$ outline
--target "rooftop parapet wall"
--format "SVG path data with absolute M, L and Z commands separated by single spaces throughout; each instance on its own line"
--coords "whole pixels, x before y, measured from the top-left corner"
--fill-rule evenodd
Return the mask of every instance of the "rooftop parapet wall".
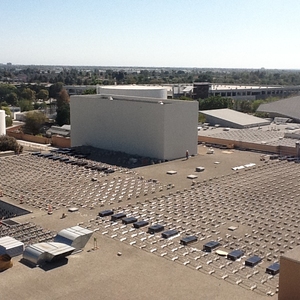
M 228 147 L 229 148 L 237 148 L 242 149 L 253 150 L 262 152 L 273 153 L 286 156 L 287 155 L 296 156 L 297 152 L 296 148 L 292 147 L 284 146 L 277 146 L 255 143 L 247 142 L 230 140 L 226 139 L 222 139 L 213 137 L 203 136 L 198 136 L 198 143 L 204 142 L 207 143 L 211 144 L 215 144 Z

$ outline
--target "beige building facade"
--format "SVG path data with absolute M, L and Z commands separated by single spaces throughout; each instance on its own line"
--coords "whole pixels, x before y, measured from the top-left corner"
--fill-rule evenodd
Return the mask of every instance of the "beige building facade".
M 71 143 L 72 147 L 77 146 L 88 145 L 99 148 L 124 152 L 131 154 L 166 160 L 176 159 L 185 156 L 186 150 L 192 155 L 197 154 L 197 135 L 198 113 L 198 102 L 152 98 L 128 96 L 90 95 L 72 96 L 70 101 L 71 117 Z

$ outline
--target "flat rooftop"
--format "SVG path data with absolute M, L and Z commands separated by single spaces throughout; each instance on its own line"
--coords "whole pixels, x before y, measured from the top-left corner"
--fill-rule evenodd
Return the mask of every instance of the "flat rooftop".
M 299 217 L 298 205 L 300 164 L 283 161 L 260 162 L 260 153 L 215 149 L 213 154 L 207 154 L 208 147 L 199 145 L 197 156 L 133 169 L 111 166 L 115 173 L 106 173 L 83 166 L 73 165 L 29 154 L 0 158 L 1 187 L 4 194 L 2 200 L 32 211 L 30 214 L 14 218 L 20 229 L 24 223 L 28 231 L 6 226 L 0 226 L 0 236 L 9 235 L 16 237 L 28 244 L 34 243 L 36 239 L 51 240 L 51 236 L 62 229 L 78 225 L 93 230 L 99 249 L 93 251 L 93 237 L 82 252 L 71 256 L 66 261 L 32 269 L 22 263 L 21 257 L 13 258 L 14 267 L 0 274 L 1 299 L 13 300 L 22 298 L 39 299 L 98 299 L 129 299 L 133 297 L 140 299 L 196 299 L 200 296 L 212 299 L 256 299 L 277 298 L 278 275 L 272 276 L 265 273 L 265 268 L 298 243 L 297 221 Z M 163 224 L 166 230 L 178 230 L 179 235 L 167 240 L 161 237 L 161 233 L 149 235 L 146 228 L 134 229 L 131 224 L 125 225 L 120 221 L 111 223 L 110 217 L 99 218 L 97 213 L 106 209 L 113 209 L 115 213 L 124 212 L 127 217 L 148 220 L 150 224 Z M 232 262 L 214 252 L 209 253 L 203 252 L 203 245 L 211 241 L 218 241 L 221 245 L 218 249 L 229 252 L 235 249 L 242 249 L 246 254 L 239 260 Z M 245 267 L 244 261 L 252 255 L 263 256 L 262 262 L 253 268 Z M 186 246 L 180 245 L 180 238 L 194 234 L 199 238 L 196 243 Z M 79 211 L 71 213 L 67 210 L 71 207 L 77 207 Z M 242 170 L 234 171 L 232 167 L 245 166 Z M 197 173 L 195 168 L 201 166 L 206 169 Z M 178 171 L 171 176 L 166 173 L 171 170 Z M 47 214 L 50 204 L 53 211 L 52 215 Z M 193 180 L 186 178 L 191 174 L 197 177 Z M 68 216 L 60 218 L 64 212 Z M 82 159 L 90 164 L 89 159 Z M 40 238 L 35 232 L 40 232 Z
M 272 123 L 272 124 L 250 128 L 242 129 L 229 128 L 211 126 L 199 128 L 198 132 L 198 136 L 206 136 L 223 139 L 235 141 L 249 142 L 254 143 L 278 146 L 283 145 L 281 146 L 295 147 L 295 142 L 298 140 L 294 138 L 289 138 L 285 137 L 285 134 L 290 133 L 298 133 L 299 129 L 299 124 L 295 123 L 277 124 Z
M 265 112 L 277 115 L 286 117 L 291 118 L 295 120 L 300 120 L 300 96 L 295 96 L 297 97 L 294 97 L 283 99 L 276 101 L 268 103 L 264 103 L 259 106 L 257 110 L 259 112 Z
M 199 112 L 211 118 L 219 119 L 221 121 L 219 122 L 224 121 L 232 123 L 242 127 L 247 127 L 251 126 L 251 127 L 263 125 L 269 125 L 270 121 L 247 114 L 236 111 L 231 109 L 225 108 L 221 109 L 205 110 L 203 110 Z

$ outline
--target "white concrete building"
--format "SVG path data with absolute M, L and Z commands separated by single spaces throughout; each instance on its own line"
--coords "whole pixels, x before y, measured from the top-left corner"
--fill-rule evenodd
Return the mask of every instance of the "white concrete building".
M 93 95 L 84 95 L 82 96 L 72 96 L 70 102 L 72 131 L 71 132 L 71 147 L 75 146 L 88 145 L 99 148 L 117 151 L 165 160 L 169 160 L 184 157 L 187 149 L 191 155 L 197 154 L 198 101 L 192 101 L 170 100 L 165 99 L 134 97 L 127 96 Z
M 0 110 L 0 136 L 2 135 L 6 135 L 6 114 L 4 110 Z

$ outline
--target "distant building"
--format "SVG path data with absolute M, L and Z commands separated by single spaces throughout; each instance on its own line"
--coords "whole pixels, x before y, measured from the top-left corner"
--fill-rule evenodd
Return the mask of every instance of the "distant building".
M 300 123 L 300 96 L 295 96 L 297 97 L 294 97 L 283 99 L 276 101 L 262 104 L 258 107 L 257 111 L 260 112 L 268 113 L 270 117 L 285 117 L 291 119 L 295 122 L 296 122 Z
M 257 86 L 235 85 L 212 84 L 210 88 L 209 95 L 212 96 L 216 96 L 229 97 L 233 99 L 240 100 L 249 100 L 264 99 L 270 97 L 282 97 L 287 96 L 293 94 L 298 94 L 300 91 L 300 86 Z
M 19 107 L 13 106 L 9 106 L 10 111 L 11 113 L 11 117 L 14 119 L 16 119 L 15 114 L 21 112 L 21 108 Z
M 196 81 L 193 85 L 193 99 L 203 99 L 207 98 L 211 96 L 216 96 L 227 97 L 238 100 L 249 100 L 264 99 L 270 97 L 284 97 L 295 94 L 299 94 L 300 90 L 300 86 L 257 86 L 235 85 L 213 84 L 204 82 L 196 83 Z
M 193 85 L 193 99 L 205 99 L 209 97 L 209 92 L 211 85 L 210 83 L 204 82 L 195 82 Z
M 70 137 L 71 127 L 70 125 L 65 125 L 61 126 L 52 126 L 46 131 L 46 135 L 49 137 L 51 137 L 53 135 L 59 135 L 65 137 Z
M 104 94 L 127 95 L 143 97 L 168 98 L 178 98 L 182 96 L 190 97 L 196 100 L 201 99 L 205 99 L 211 96 L 229 97 L 238 100 L 249 100 L 264 99 L 270 97 L 286 97 L 290 95 L 300 94 L 300 86 L 261 86 L 239 85 L 214 84 L 206 82 L 193 82 L 195 83 L 179 84 L 153 85 L 113 85 L 109 86 L 97 85 L 66 85 L 64 87 L 70 95 L 82 95 L 85 90 L 96 89 L 98 94 Z
M 224 109 L 204 110 L 199 112 L 205 116 L 206 120 L 209 124 L 213 126 L 217 124 L 222 127 L 238 128 L 242 129 L 243 128 L 247 128 L 266 125 L 270 125 L 270 121 L 250 115 L 233 110 L 225 108 Z
M 14 114 L 14 118 L 16 121 L 25 122 L 27 113 L 29 112 L 26 111 L 24 112 L 15 112 Z

